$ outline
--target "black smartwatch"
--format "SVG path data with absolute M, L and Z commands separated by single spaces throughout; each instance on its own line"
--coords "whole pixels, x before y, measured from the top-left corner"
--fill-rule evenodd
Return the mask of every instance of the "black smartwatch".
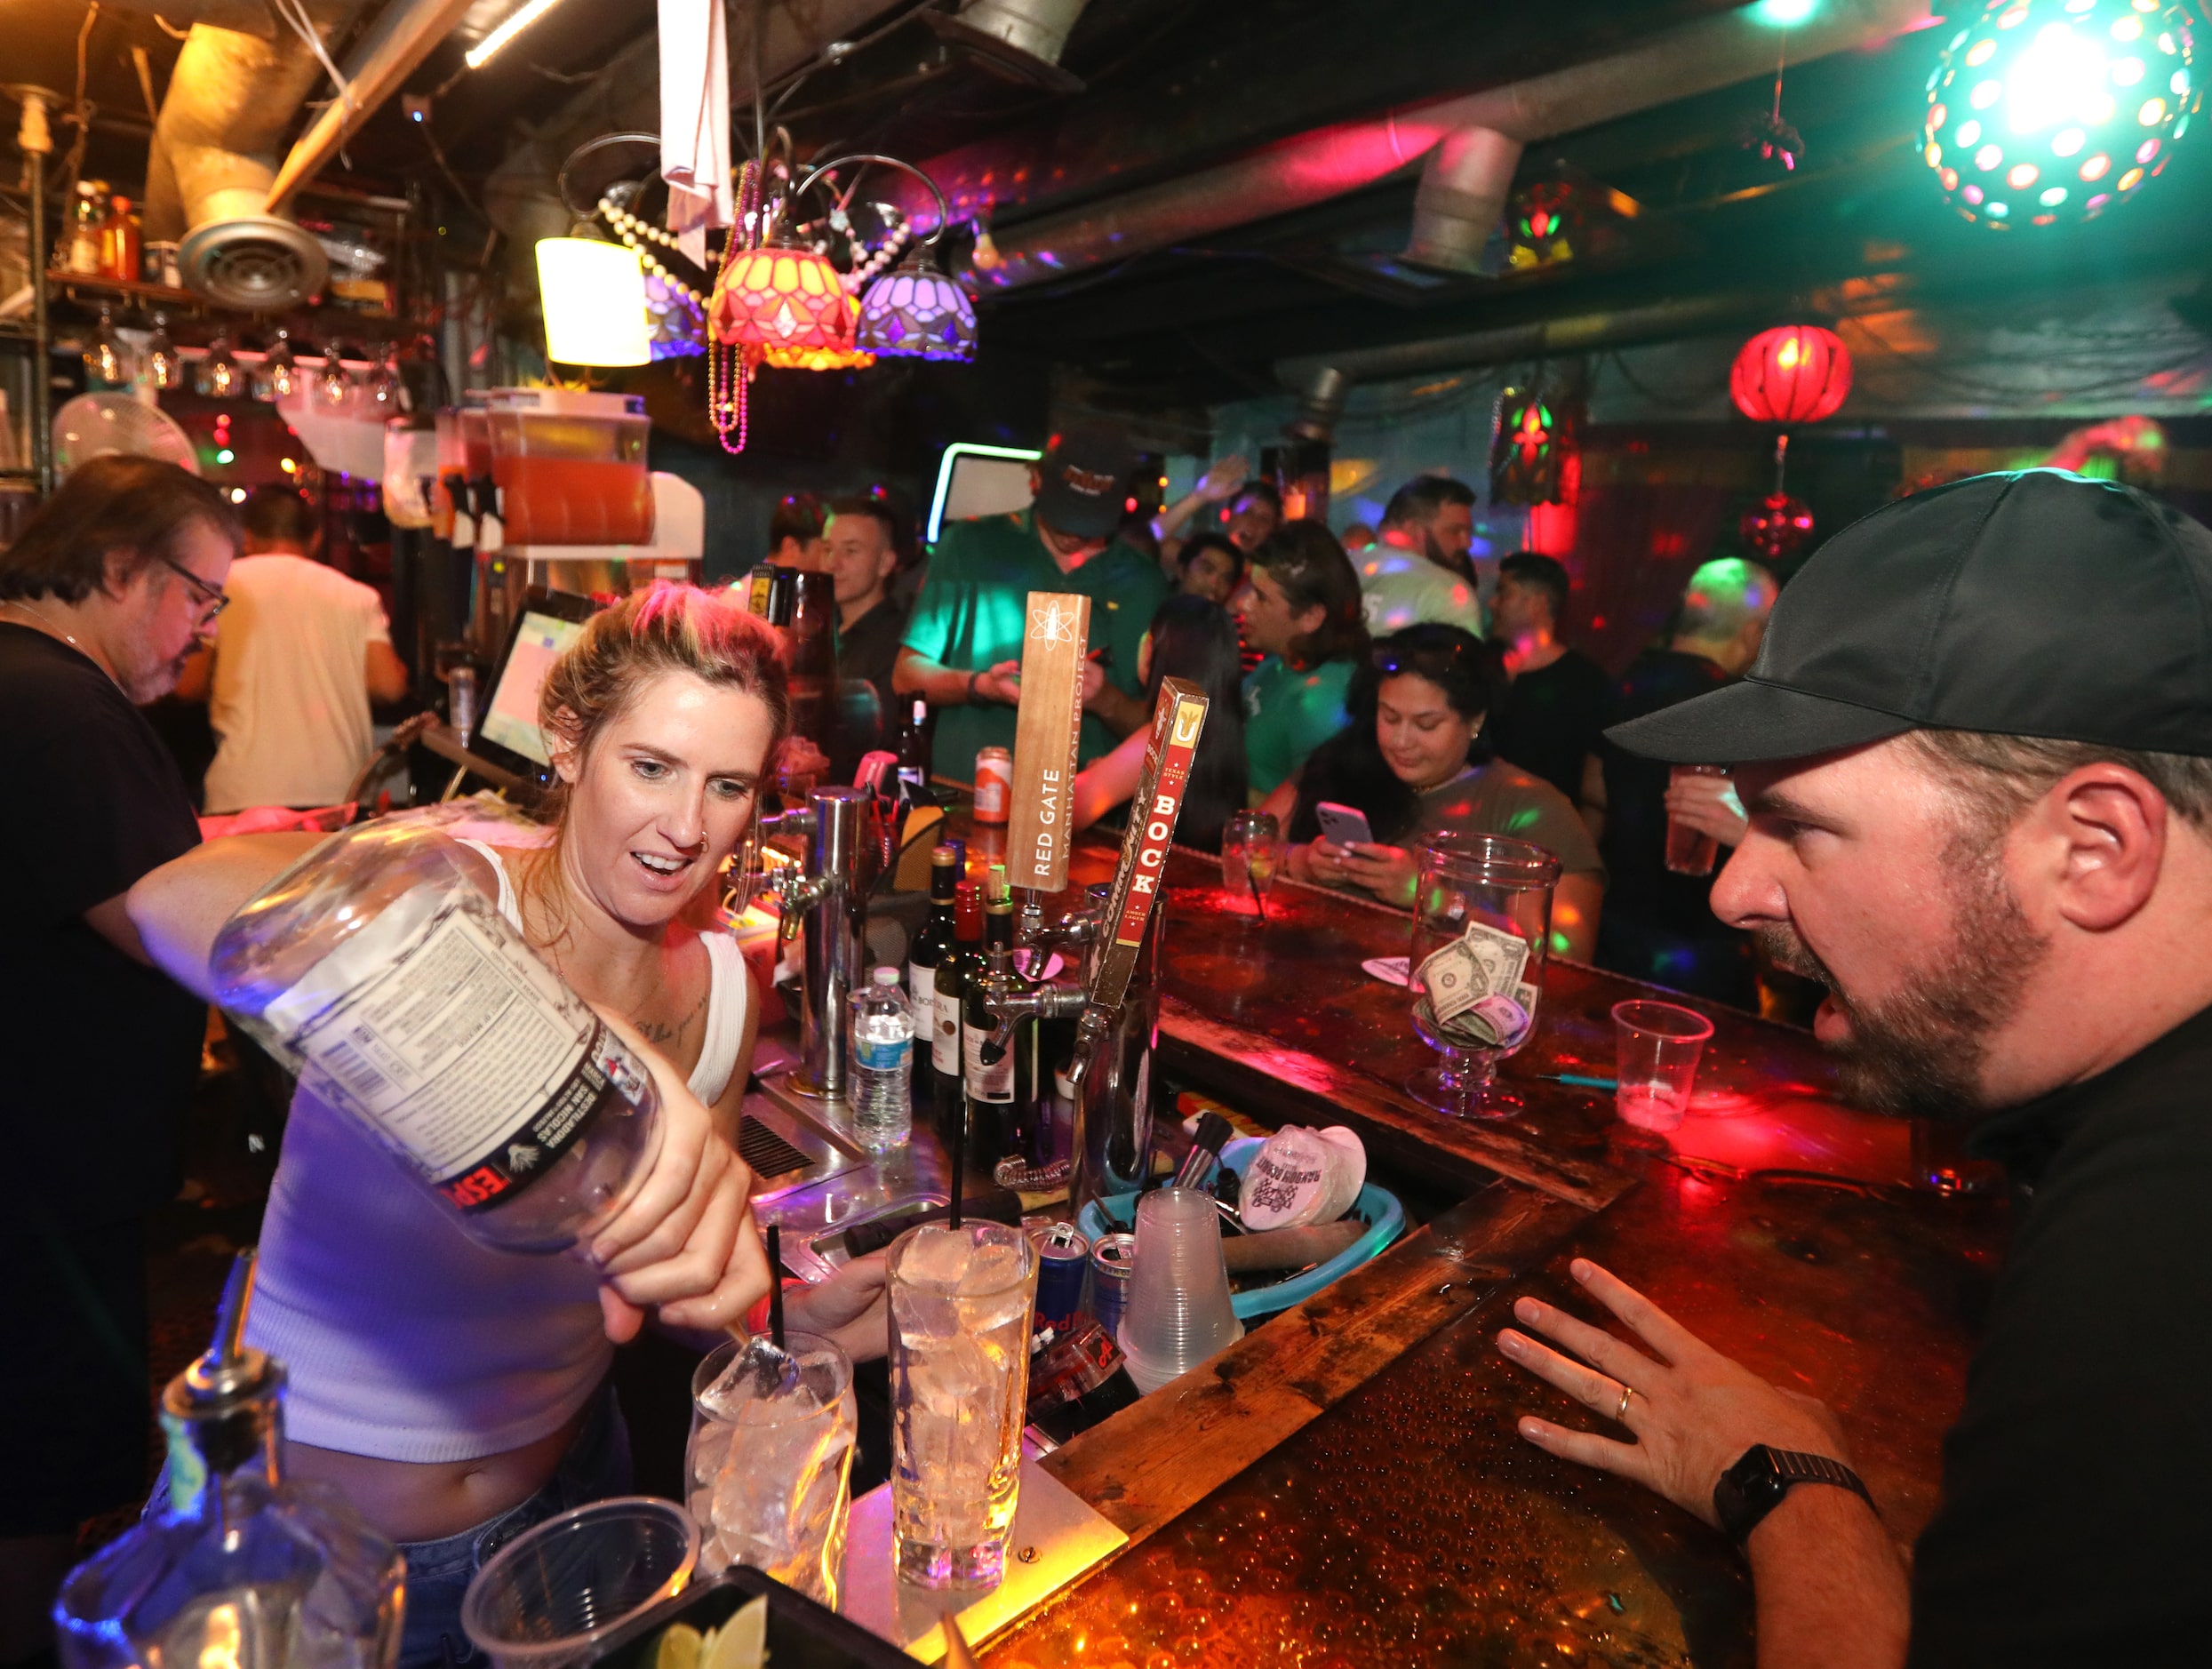
M 1849 1489 L 1873 1506 L 1872 1497 L 1860 1478 L 1843 1464 L 1825 1457 L 1755 1445 L 1722 1473 L 1713 1492 L 1715 1512 L 1721 1529 L 1739 1546 L 1792 1489 L 1800 1483 L 1819 1483 Z

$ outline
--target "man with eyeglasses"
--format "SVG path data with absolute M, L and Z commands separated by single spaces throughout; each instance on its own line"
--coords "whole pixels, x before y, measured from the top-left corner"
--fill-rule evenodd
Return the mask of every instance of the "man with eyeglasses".
M 20 1661 L 51 1644 L 46 1609 L 73 1555 L 75 1527 L 88 1517 L 144 1496 L 148 1428 L 144 1218 L 180 1187 L 180 1130 L 199 1065 L 206 1009 L 149 966 L 123 905 L 140 876 L 197 844 L 200 834 L 180 771 L 138 707 L 172 689 L 187 658 L 210 633 L 240 536 L 234 514 L 216 489 L 169 463 L 110 455 L 79 467 L 0 558 L 0 1009 L 12 1041 L 0 1081 L 0 1142 L 15 1183 L 0 1225 L 0 1330 L 15 1354 L 0 1393 L 0 1664 Z

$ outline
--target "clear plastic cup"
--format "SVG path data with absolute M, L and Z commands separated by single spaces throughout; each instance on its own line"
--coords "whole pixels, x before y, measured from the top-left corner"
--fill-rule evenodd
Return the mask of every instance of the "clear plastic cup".
M 1281 867 L 1282 839 L 1277 818 L 1268 813 L 1244 810 L 1232 815 L 1224 827 L 1221 850 L 1225 891 L 1230 914 L 1264 914 L 1265 900 Z
M 1118 1338 L 1132 1381 L 1147 1394 L 1234 1343 L 1245 1330 L 1234 1314 L 1214 1197 L 1197 1189 L 1165 1188 L 1143 1195 L 1137 1210 L 1135 1263 Z
M 841 1587 L 850 1502 L 850 1472 L 858 1427 L 850 1362 L 842 1350 L 827 1339 L 793 1331 L 785 1343 L 799 1370 L 790 1387 L 763 1379 L 748 1367 L 731 1386 L 719 1384 L 740 1354 L 734 1340 L 711 1353 L 694 1373 L 692 1430 L 687 1448 L 686 1504 L 703 1537 L 698 1567 L 702 1574 L 716 1574 L 734 1562 L 755 1568 L 834 1609 Z
M 588 1659 L 603 1639 L 642 1612 L 682 1591 L 692 1575 L 699 1547 L 699 1530 L 676 1504 L 644 1496 L 605 1499 L 558 1515 L 524 1533 L 499 1552 L 472 1579 L 463 1601 L 461 1621 L 467 1638 L 501 1669 L 557 1669 Z
M 1685 1118 L 1702 1050 L 1715 1028 L 1708 1018 L 1680 1005 L 1649 1000 L 1629 1000 L 1613 1006 L 1617 1039 L 1617 1109 L 1623 1121 L 1642 1130 L 1662 1132 L 1676 1130 Z

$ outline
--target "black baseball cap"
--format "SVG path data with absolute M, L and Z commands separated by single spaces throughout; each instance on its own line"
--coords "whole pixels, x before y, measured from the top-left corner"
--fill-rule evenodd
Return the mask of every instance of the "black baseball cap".
M 2212 755 L 2212 531 L 2136 489 L 2051 468 L 1979 475 L 1915 494 L 1867 515 L 1825 543 L 1780 595 L 1756 661 L 1741 682 L 1608 730 L 1607 738 L 1633 754 L 1686 763 L 1736 763 L 1802 757 L 1872 742 L 1914 729 L 1955 729 L 2192 755 Z
M 1138 459 L 1126 432 L 1114 426 L 1093 424 L 1071 427 L 1052 436 L 1038 466 L 1040 483 L 1034 507 L 1039 519 L 1062 533 L 1086 539 L 1106 539 L 1115 531 L 1124 513 L 1128 484 Z

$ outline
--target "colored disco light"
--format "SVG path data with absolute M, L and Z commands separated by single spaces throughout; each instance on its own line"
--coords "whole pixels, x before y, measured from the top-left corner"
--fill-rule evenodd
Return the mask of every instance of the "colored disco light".
M 2202 96 L 2193 74 L 2196 15 L 2188 5 L 2168 0 L 1990 0 L 1977 20 L 1952 33 L 1929 79 L 1922 153 L 1947 199 L 1967 220 L 2000 228 L 2081 222 L 2128 198 L 2163 169 L 2199 110 Z

